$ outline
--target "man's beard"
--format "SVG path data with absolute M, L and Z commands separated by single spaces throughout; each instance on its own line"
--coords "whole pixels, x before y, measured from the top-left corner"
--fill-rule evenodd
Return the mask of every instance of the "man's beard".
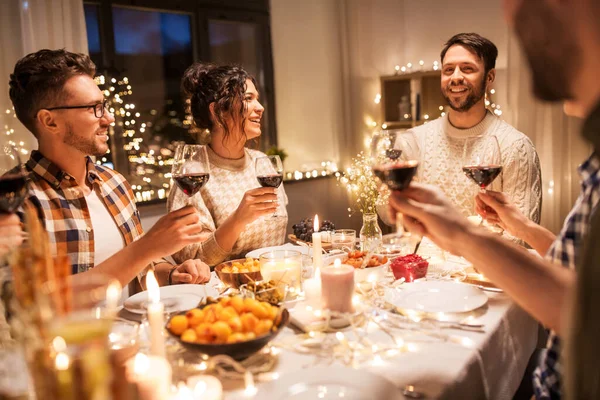
M 99 144 L 96 140 L 95 134 L 93 139 L 89 139 L 77 136 L 70 125 L 67 125 L 67 131 L 64 138 L 63 143 L 68 145 L 87 155 L 92 156 L 101 156 L 107 153 L 108 148 L 108 144 Z
M 551 101 L 560 101 L 572 98 L 570 77 L 577 74 L 576 69 L 581 58 L 581 51 L 571 32 L 566 26 L 566 22 L 549 7 L 544 1 L 536 0 L 527 0 L 522 2 L 520 7 L 515 16 L 515 30 L 525 54 L 532 74 L 534 95 L 542 100 Z
M 461 112 L 465 112 L 469 110 L 482 99 L 485 95 L 485 86 L 486 76 L 484 76 L 482 80 L 478 86 L 473 86 L 467 83 L 463 83 L 463 84 L 459 86 L 465 86 L 470 92 L 464 100 L 460 103 L 456 104 L 451 101 L 451 97 L 447 94 L 453 86 L 458 86 L 451 84 L 442 90 L 442 94 L 445 99 L 447 103 L 454 111 Z

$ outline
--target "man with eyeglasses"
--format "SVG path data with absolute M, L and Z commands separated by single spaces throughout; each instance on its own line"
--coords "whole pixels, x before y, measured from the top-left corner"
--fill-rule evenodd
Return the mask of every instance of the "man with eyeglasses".
M 10 96 L 17 117 L 36 138 L 39 146 L 37 151 L 33 151 L 26 165 L 30 178 L 28 203 L 34 206 L 48 233 L 55 252 L 66 253 L 70 259 L 73 273 L 83 278 L 92 274 L 102 273 L 114 276 L 124 285 L 131 283 L 130 291 L 135 290 L 136 276 L 142 277 L 148 266 L 153 266 L 159 284 L 184 283 L 206 283 L 210 277 L 210 267 L 198 260 L 189 260 L 176 267 L 160 258 L 167 256 L 196 241 L 202 228 L 194 208 L 186 207 L 165 215 L 144 235 L 131 188 L 123 176 L 107 167 L 95 165 L 90 156 L 102 156 L 108 151 L 108 130 L 115 117 L 107 110 L 107 103 L 94 80 L 95 66 L 88 56 L 61 50 L 41 50 L 19 59 L 10 78 Z

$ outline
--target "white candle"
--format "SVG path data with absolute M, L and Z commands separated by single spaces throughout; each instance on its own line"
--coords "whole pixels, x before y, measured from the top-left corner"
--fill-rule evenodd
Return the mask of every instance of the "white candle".
M 153 271 L 149 271 L 146 277 L 146 283 L 148 290 L 149 303 L 148 306 L 148 317 L 150 328 L 150 337 L 151 341 L 150 352 L 153 355 L 161 357 L 165 357 L 165 346 L 163 333 L 164 329 L 164 306 L 160 301 L 160 290 Z
M 322 295 L 320 270 L 321 269 L 317 268 L 314 273 L 313 277 L 309 279 L 304 280 L 303 284 L 303 288 L 305 296 L 305 300 L 312 306 L 320 308 L 321 306 L 321 297 Z
M 322 268 L 322 255 L 321 234 L 318 232 L 319 228 L 319 224 L 318 215 L 315 215 L 314 220 L 314 228 L 312 236 L 313 252 L 313 265 L 315 269 Z
M 141 400 L 164 400 L 168 399 L 170 390 L 172 373 L 171 368 L 167 361 L 163 357 L 148 356 L 139 352 L 135 357 L 130 359 L 126 364 L 127 377 L 128 381 L 136 384 L 138 391 Z
M 208 375 L 197 375 L 189 378 L 187 382 L 188 387 L 192 389 L 193 393 L 193 398 L 200 400 L 221 400 L 223 395 L 223 389 L 220 381 L 216 377 Z

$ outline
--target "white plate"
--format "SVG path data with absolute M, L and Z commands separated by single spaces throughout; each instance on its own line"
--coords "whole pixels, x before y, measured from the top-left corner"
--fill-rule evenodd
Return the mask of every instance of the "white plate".
M 416 281 L 418 282 L 407 283 L 398 288 L 385 289 L 385 300 L 399 308 L 407 310 L 413 310 L 423 312 L 436 312 L 453 313 L 468 312 L 476 309 L 486 304 L 488 300 L 487 295 L 482 291 L 474 286 L 452 281 Z
M 175 312 L 187 310 L 196 307 L 201 300 L 205 297 L 205 291 L 208 296 L 214 297 L 218 297 L 218 291 L 210 284 L 203 285 L 189 284 L 180 284 L 160 287 L 160 297 L 161 301 L 165 306 L 165 311 L 170 312 Z M 148 292 L 144 291 L 136 294 L 130 297 L 124 302 L 123 307 L 128 311 L 138 314 L 145 314 L 148 302 Z
M 275 250 L 290 250 L 297 251 L 304 255 L 310 255 L 311 251 L 311 248 L 306 246 L 299 246 L 292 244 L 288 243 L 283 245 L 277 246 L 268 247 L 254 250 L 247 253 L 245 257 L 249 257 L 258 259 L 261 254 L 269 252 Z
M 275 380 L 261 386 L 256 398 L 274 400 L 308 400 L 321 399 L 370 400 L 374 399 L 383 400 L 399 400 L 404 398 L 399 389 L 387 379 L 364 370 L 359 370 L 342 367 L 332 367 L 324 368 L 316 368 L 304 369 L 284 375 Z

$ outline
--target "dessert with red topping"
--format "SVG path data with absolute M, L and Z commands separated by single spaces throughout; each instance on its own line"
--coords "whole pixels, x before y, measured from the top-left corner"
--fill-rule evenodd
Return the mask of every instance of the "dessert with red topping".
M 426 276 L 429 264 L 427 260 L 416 254 L 409 254 L 404 256 L 399 257 L 392 261 L 390 267 L 396 280 L 397 279 L 404 278 L 406 282 L 412 282 L 416 279 L 422 278 Z

